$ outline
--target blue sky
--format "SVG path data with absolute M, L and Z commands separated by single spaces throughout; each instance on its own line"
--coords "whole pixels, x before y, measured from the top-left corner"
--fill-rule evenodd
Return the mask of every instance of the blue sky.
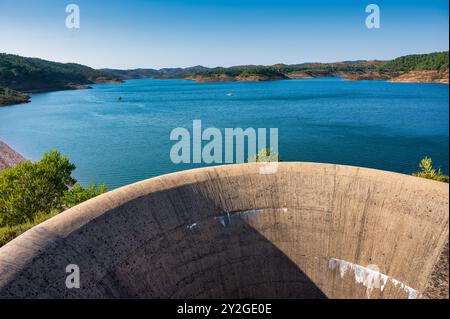
M 163 0 L 159 1 L 143 0 L 124 1 L 116 0 L 75 0 L 71 1 L 51 0 L 32 1 L 26 0 L 0 0 L 0 51 L 64 62 L 76 62 L 94 67 L 135 68 L 186 67 L 200 64 L 207 66 L 225 66 L 247 64 L 261 64 L 268 65 L 278 63 L 326 62 L 361 59 L 388 59 L 407 54 L 448 50 L 448 25 L 449 5 L 447 0 L 371 0 L 367 1 L 355 0 L 268 1 L 262 0 Z M 81 28 L 77 30 L 65 28 L 66 13 L 65 8 L 70 2 L 79 5 L 81 12 Z M 366 16 L 365 7 L 372 2 L 381 8 L 381 29 L 367 29 L 365 25 Z

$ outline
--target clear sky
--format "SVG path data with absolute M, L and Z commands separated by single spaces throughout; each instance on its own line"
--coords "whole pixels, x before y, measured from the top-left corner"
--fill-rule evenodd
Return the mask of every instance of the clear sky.
M 22 0 L 0 0 L 0 52 L 38 57 L 55 61 L 82 63 L 93 67 L 134 68 L 186 67 L 195 65 L 216 66 L 226 66 L 248 64 L 261 64 L 268 65 L 278 63 L 326 62 L 362 59 L 388 59 L 407 54 L 448 50 L 449 4 L 447 0 L 313 0 L 309 1 L 265 0 L 131 0 L 127 1 L 113 0 L 42 0 L 38 1 Z M 81 29 L 69 29 L 65 27 L 66 5 L 72 3 L 79 5 L 81 12 Z M 381 10 L 381 29 L 368 29 L 365 25 L 366 14 L 365 7 L 371 3 L 377 4 Z

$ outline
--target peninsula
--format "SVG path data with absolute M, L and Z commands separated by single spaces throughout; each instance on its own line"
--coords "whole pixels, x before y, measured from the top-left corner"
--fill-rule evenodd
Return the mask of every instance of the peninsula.
M 36 58 L 29 58 L 4 53 L 0 55 L 0 106 L 23 103 L 29 102 L 30 98 L 29 93 L 33 93 L 74 89 L 85 89 L 90 88 L 88 84 L 99 83 L 121 83 L 123 80 L 103 71 L 93 69 L 83 65 L 72 63 L 61 63 L 48 61 Z

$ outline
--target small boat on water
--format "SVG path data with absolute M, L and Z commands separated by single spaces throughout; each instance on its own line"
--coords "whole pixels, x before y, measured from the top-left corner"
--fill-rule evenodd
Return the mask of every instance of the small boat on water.
M 230 93 L 225 94 L 228 96 L 233 96 L 234 94 L 230 92 Z

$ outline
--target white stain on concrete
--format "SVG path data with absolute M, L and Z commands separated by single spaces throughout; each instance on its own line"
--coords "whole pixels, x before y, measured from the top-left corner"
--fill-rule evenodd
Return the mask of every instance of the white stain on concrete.
M 232 221 L 234 221 L 245 218 L 252 215 L 258 214 L 263 212 L 263 209 L 254 209 L 252 210 L 247 210 L 243 211 L 235 212 L 231 214 L 230 213 L 226 213 L 225 215 L 215 217 L 215 218 L 222 226 L 226 227 L 230 225 L 231 225 Z
M 196 222 L 192 224 L 187 226 L 188 229 L 191 230 L 198 226 L 198 223 Z
M 362 284 L 367 288 L 367 295 L 369 299 L 371 292 L 375 289 L 380 289 L 382 292 L 386 286 L 387 282 L 391 282 L 395 287 L 398 287 L 403 290 L 408 294 L 408 299 L 416 299 L 419 295 L 418 291 L 385 274 L 381 273 L 376 265 L 370 265 L 366 267 L 343 260 L 334 258 L 329 259 L 329 267 L 333 270 L 337 268 L 339 269 L 341 278 L 344 278 L 348 270 L 352 270 L 354 273 L 354 277 L 356 282 Z

